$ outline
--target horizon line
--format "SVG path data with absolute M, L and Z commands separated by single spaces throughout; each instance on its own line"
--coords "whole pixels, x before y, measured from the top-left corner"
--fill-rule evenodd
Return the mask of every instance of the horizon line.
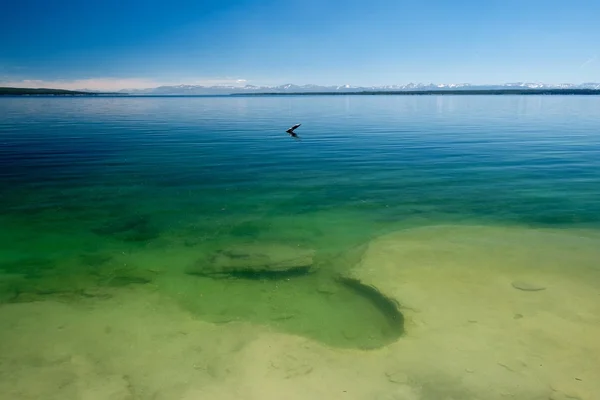
M 421 86 L 453 87 L 460 86 L 499 86 L 522 85 L 563 86 L 574 86 L 590 84 L 600 84 L 599 82 L 588 81 L 584 82 L 568 82 L 552 83 L 540 81 L 514 81 L 498 83 L 478 83 L 464 82 L 444 83 L 427 82 L 389 83 L 376 85 L 344 84 L 323 84 L 305 83 L 301 84 L 288 82 L 277 84 L 255 84 L 245 79 L 190 79 L 191 83 L 185 83 L 133 78 L 94 78 L 90 79 L 66 80 L 37 80 L 33 79 L 13 80 L 0 80 L 0 87 L 39 89 L 56 89 L 90 91 L 131 91 L 155 89 L 161 87 L 189 86 L 211 88 L 243 88 L 247 87 L 266 88 L 274 88 L 286 86 L 308 87 L 365 88 L 386 88 L 403 87 L 412 85 Z

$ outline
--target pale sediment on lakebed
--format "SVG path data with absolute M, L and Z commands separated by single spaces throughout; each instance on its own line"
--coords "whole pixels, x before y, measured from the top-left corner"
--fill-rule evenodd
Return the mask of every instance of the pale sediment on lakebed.
M 239 322 L 217 325 L 201 321 L 172 302 L 170 298 L 145 286 L 116 289 L 110 299 L 89 299 L 74 304 L 49 301 L 0 305 L 0 392 L 12 399 L 236 399 L 373 399 L 377 400 L 498 399 L 593 399 L 600 391 L 600 367 L 597 362 L 600 357 L 600 295 L 600 236 L 593 232 L 565 230 L 536 230 L 520 228 L 442 226 L 401 231 L 374 239 L 347 277 L 377 289 L 382 295 L 397 303 L 404 318 L 404 334 L 387 347 L 367 351 L 332 348 L 305 338 L 274 331 L 268 327 Z M 513 281 L 528 283 L 546 290 L 526 291 L 513 287 Z

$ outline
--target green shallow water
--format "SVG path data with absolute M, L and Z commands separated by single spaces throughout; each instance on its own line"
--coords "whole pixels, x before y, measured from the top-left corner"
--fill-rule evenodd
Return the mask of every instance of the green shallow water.
M 47 300 L 76 301 L 92 298 L 100 301 L 117 289 L 138 286 L 160 291 L 197 316 L 212 322 L 250 321 L 340 347 L 374 348 L 394 341 L 402 332 L 376 300 L 335 279 L 358 263 L 368 242 L 383 234 L 407 228 L 435 225 L 475 225 L 598 229 L 600 222 L 600 117 L 596 116 L 600 100 L 593 97 L 351 97 L 296 97 L 282 98 L 0 98 L 0 211 L 0 301 L 7 303 Z M 247 243 L 259 246 L 271 243 L 314 249 L 315 273 L 285 279 L 214 279 L 187 274 L 185 269 L 208 253 Z M 295 122 L 302 122 L 301 141 L 291 140 L 283 131 Z

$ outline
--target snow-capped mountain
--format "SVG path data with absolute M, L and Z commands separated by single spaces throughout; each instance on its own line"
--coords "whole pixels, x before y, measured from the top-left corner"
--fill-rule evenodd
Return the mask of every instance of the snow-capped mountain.
M 273 86 L 257 86 L 253 85 L 237 86 L 212 86 L 190 85 L 163 86 L 145 89 L 123 89 L 119 93 L 134 95 L 218 95 L 239 94 L 278 93 L 334 93 L 376 91 L 402 91 L 445 90 L 483 90 L 506 89 L 589 89 L 600 90 L 600 83 L 565 84 L 550 84 L 530 82 L 515 82 L 495 85 L 475 85 L 467 83 L 433 84 L 411 83 L 400 85 L 368 86 L 339 85 L 335 86 L 323 86 L 311 84 L 302 85 L 288 84 Z

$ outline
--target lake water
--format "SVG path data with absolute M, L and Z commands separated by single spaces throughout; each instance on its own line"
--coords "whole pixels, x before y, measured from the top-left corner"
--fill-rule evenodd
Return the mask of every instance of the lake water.
M 283 97 L 184 97 L 0 98 L 0 308 L 28 303 L 101 304 L 122 292 L 150 290 L 168 299 L 194 318 L 221 326 L 234 321 L 249 322 L 285 334 L 299 335 L 329 347 L 350 350 L 380 349 L 401 339 L 411 325 L 395 326 L 375 296 L 337 279 L 359 263 L 369 242 L 385 235 L 436 226 L 505 228 L 528 232 L 547 229 L 574 237 L 600 229 L 600 97 L 591 96 L 287 96 Z M 260 255 L 279 245 L 292 259 L 296 252 L 311 251 L 311 273 L 270 276 L 211 276 L 203 273 L 213 256 L 241 247 Z M 296 123 L 303 123 L 296 131 L 302 140 L 291 139 L 284 130 Z M 546 242 L 535 239 L 536 250 L 544 254 Z

